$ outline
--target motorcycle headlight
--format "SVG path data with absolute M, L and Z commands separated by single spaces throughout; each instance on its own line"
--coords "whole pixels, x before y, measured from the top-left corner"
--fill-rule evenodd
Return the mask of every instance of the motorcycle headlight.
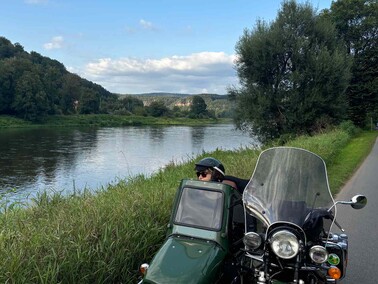
M 320 264 L 325 262 L 328 258 L 328 253 L 326 249 L 322 246 L 318 245 L 314 245 L 316 246 L 311 247 L 309 251 L 310 258 L 316 263 Z
M 276 232 L 272 235 L 270 244 L 273 251 L 277 256 L 284 259 L 288 259 L 292 258 L 296 256 L 299 250 L 299 243 L 297 237 L 292 233 L 288 231 L 284 230 Z
M 262 241 L 260 235 L 254 232 L 249 232 L 244 235 L 243 240 L 244 245 L 249 249 L 253 249 L 252 250 L 256 249 L 261 245 Z

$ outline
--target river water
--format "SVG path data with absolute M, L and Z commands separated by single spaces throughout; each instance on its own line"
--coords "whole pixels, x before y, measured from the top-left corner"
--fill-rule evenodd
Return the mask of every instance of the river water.
M 212 151 L 218 148 L 228 150 L 253 146 L 257 143 L 246 134 L 236 130 L 232 124 L 193 126 L 176 126 L 154 127 L 150 126 L 107 128 L 65 128 L 19 129 L 5 129 L 0 131 L 0 195 L 3 200 L 20 201 L 33 197 L 40 192 L 54 192 L 71 193 L 75 191 L 81 191 L 85 188 L 95 190 L 107 185 L 137 174 L 149 175 L 171 162 L 181 163 L 205 151 Z

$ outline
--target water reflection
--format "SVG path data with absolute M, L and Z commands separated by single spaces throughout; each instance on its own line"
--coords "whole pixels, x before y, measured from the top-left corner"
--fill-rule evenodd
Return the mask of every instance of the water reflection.
M 154 142 L 158 142 L 164 139 L 164 133 L 165 135 L 164 127 L 153 127 L 149 128 L 149 136 L 150 140 Z
M 193 127 L 191 128 L 192 146 L 193 148 L 197 148 L 202 147 L 202 144 L 204 140 L 205 130 L 205 128 L 201 127 Z
M 77 158 L 81 151 L 90 151 L 90 149 L 96 147 L 96 141 L 97 131 L 90 129 L 76 130 L 78 129 L 65 129 L 59 130 L 47 128 L 47 129 L 9 129 L 0 131 L 0 187 L 3 191 L 12 190 L 18 193 L 30 194 L 33 190 L 38 190 L 55 182 L 57 175 L 67 171 L 71 171 L 73 166 L 78 162 Z
M 32 196 L 41 191 L 57 191 L 70 192 L 87 188 L 96 189 L 124 178 L 142 173 L 148 175 L 172 161 L 181 162 L 204 151 L 211 151 L 217 148 L 231 149 L 250 145 L 255 141 L 245 134 L 234 130 L 233 125 L 217 125 L 215 126 L 193 127 L 182 126 L 160 127 L 87 128 L 81 129 L 66 128 L 58 129 L 53 128 L 35 129 L 8 129 L 0 131 L 0 194 L 10 190 L 15 191 L 10 195 L 19 197 Z

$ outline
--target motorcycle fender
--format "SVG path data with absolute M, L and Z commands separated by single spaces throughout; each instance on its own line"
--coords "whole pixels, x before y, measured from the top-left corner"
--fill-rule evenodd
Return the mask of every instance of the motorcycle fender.
M 157 253 L 150 264 L 149 268 L 145 277 L 143 283 L 193 283 L 199 284 L 204 283 L 213 283 L 217 278 L 226 253 L 221 247 L 214 242 L 210 242 L 205 240 L 182 238 L 178 236 L 170 236 Z

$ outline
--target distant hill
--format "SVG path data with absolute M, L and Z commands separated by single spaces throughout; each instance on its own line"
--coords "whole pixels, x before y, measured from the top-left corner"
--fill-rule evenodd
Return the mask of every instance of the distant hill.
M 191 97 L 195 95 L 198 95 L 202 97 L 207 97 L 213 99 L 227 99 L 228 97 L 227 95 L 211 94 L 206 93 L 194 94 L 177 93 L 161 92 L 153 92 L 149 93 L 131 94 L 118 94 L 120 97 L 125 96 L 135 96 L 141 98 L 150 98 L 148 97 L 157 98 L 162 97 L 166 98 L 167 97 L 182 98 Z
M 134 94 L 131 96 L 144 97 L 183 97 L 192 96 L 189 94 L 176 93 L 160 92 L 151 92 L 153 93 L 148 93 Z
M 9 115 L 32 121 L 40 121 L 49 115 L 96 114 L 122 114 L 129 115 L 135 112 L 134 105 L 135 101 L 119 100 L 130 96 L 142 101 L 139 106 L 138 115 L 145 115 L 147 110 L 143 107 L 149 106 L 154 101 L 161 100 L 168 109 L 174 109 L 174 113 L 182 112 L 187 113 L 190 109 L 194 94 L 187 94 L 163 92 L 154 92 L 131 95 L 111 93 L 101 86 L 68 71 L 62 63 L 44 56 L 34 51 L 26 52 L 21 44 L 11 42 L 4 37 L 0 37 L 0 115 Z M 234 102 L 228 99 L 228 95 L 208 94 L 196 94 L 202 97 L 207 105 L 207 110 L 211 111 L 217 117 L 232 117 Z
M 150 105 L 152 101 L 162 101 L 169 109 L 173 109 L 175 107 L 180 107 L 178 108 L 189 110 L 192 103 L 193 96 L 201 96 L 204 100 L 207 105 L 207 109 L 213 112 L 218 117 L 231 117 L 234 112 L 235 105 L 234 101 L 229 100 L 229 95 L 207 94 L 187 94 L 171 93 L 159 92 L 157 93 L 149 93 L 135 94 L 130 96 L 136 97 L 141 100 L 142 100 L 144 105 L 146 106 Z M 120 95 L 121 97 L 125 95 Z

